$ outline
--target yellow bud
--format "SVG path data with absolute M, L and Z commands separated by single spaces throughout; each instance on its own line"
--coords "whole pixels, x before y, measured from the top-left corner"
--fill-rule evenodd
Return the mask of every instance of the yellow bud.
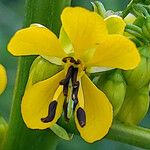
M 124 19 L 124 21 L 128 24 L 132 24 L 136 19 L 136 18 L 133 14 L 129 13 Z
M 127 87 L 127 89 L 125 99 L 123 104 L 117 116 L 117 120 L 118 119 L 123 122 L 131 124 L 138 124 L 145 116 L 148 110 L 149 106 L 149 90 L 148 85 L 145 86 L 139 89 L 135 89 L 134 87 L 130 86 Z

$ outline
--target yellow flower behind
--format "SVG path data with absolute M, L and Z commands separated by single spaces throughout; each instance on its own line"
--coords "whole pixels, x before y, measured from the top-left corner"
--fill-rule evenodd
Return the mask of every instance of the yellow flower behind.
M 2 94 L 6 87 L 7 81 L 7 76 L 5 68 L 0 64 L 0 94 Z
M 23 97 L 21 108 L 23 119 L 28 127 L 34 129 L 45 129 L 50 127 L 57 122 L 62 113 L 64 107 L 64 112 L 66 115 L 69 101 L 73 101 L 74 105 L 73 106 L 76 125 L 81 135 L 86 141 L 91 143 L 104 137 L 107 133 L 112 123 L 113 116 L 112 107 L 109 101 L 103 92 L 101 91 L 94 85 L 86 74 L 89 68 L 95 67 L 96 68 L 103 67 L 118 68 L 126 70 L 135 68 L 141 59 L 135 46 L 132 42 L 122 35 L 125 25 L 120 17 L 108 18 L 105 20 L 95 12 L 91 12 L 85 9 L 79 7 L 71 8 L 73 7 L 68 7 L 63 10 L 61 17 L 62 25 L 59 40 L 51 31 L 45 27 L 34 24 L 27 28 L 19 30 L 12 38 L 8 46 L 9 52 L 16 56 L 25 55 L 39 55 L 54 63 L 59 63 L 64 66 L 64 69 L 50 78 L 29 86 L 26 90 Z M 108 26 L 110 21 L 112 28 Z M 113 20 L 118 23 L 113 24 Z M 116 30 L 114 32 L 110 30 Z M 69 119 L 67 115 L 65 117 Z M 115 24 L 117 24 L 116 29 Z

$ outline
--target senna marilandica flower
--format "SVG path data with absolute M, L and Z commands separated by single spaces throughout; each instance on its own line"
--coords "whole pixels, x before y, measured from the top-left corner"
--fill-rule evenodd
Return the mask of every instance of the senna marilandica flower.
M 1 95 L 4 90 L 5 90 L 7 82 L 7 76 L 5 68 L 0 64 L 0 93 Z
M 125 37 L 119 34 L 115 34 L 111 29 L 114 29 L 115 24 L 112 24 L 112 20 L 110 21 L 111 25 L 109 27 L 109 18 L 104 21 L 98 14 L 79 7 L 73 8 L 69 7 L 64 9 L 61 16 L 62 26 L 59 39 L 50 30 L 45 27 L 37 25 L 32 25 L 27 28 L 19 30 L 12 38 L 8 46 L 8 50 L 15 56 L 26 55 L 40 55 L 53 63 L 59 64 L 64 66 L 64 69 L 55 75 L 45 80 L 41 81 L 29 86 L 26 90 L 22 100 L 22 104 L 21 108 L 23 119 L 28 127 L 34 129 L 45 129 L 50 127 L 57 122 L 61 115 L 64 107 L 64 114 L 67 114 L 68 108 L 67 104 L 71 101 L 73 102 L 73 106 L 76 125 L 82 137 L 88 142 L 93 142 L 100 139 L 106 135 L 111 125 L 113 113 L 112 112 L 112 107 L 109 101 L 103 92 L 98 89 L 90 80 L 86 73 L 92 67 L 101 67 L 120 68 L 126 70 L 135 68 L 139 64 L 140 58 L 137 49 L 133 43 Z

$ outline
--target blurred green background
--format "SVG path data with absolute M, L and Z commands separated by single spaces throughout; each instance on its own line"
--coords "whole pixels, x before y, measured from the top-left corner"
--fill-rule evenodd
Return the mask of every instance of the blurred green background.
M 1 63 L 6 67 L 8 75 L 8 85 L 6 90 L 2 95 L 0 98 L 0 113 L 4 116 L 6 120 L 8 120 L 10 112 L 12 101 L 13 90 L 14 86 L 16 73 L 17 63 L 17 58 L 8 53 L 6 49 L 8 41 L 15 31 L 22 27 L 22 25 L 24 17 L 24 6 L 25 0 L 0 0 L 0 63 Z M 57 150 L 101 150 L 132 150 L 143 150 L 140 148 L 138 148 L 117 142 L 105 139 L 99 142 L 97 142 L 93 144 L 88 144 L 83 141 L 80 137 L 76 136 L 75 135 L 73 139 L 70 143 L 65 141 L 58 145 Z M 106 9 L 121 10 L 128 4 L 129 0 L 102 0 L 103 3 Z M 145 127 L 150 127 L 150 120 L 148 115 L 142 123 L 142 125 L 147 126 Z M 87 2 L 90 0 L 85 0 L 85 4 L 86 2 L 89 6 L 91 4 Z M 74 0 L 74 4 L 75 3 L 80 0 Z

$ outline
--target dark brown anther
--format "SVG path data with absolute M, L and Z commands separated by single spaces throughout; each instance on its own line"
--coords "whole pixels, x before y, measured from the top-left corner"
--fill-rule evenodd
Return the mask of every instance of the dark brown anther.
M 63 105 L 64 115 L 65 121 L 68 122 L 69 122 L 69 118 L 67 116 L 68 103 L 65 101 Z
M 75 110 L 76 106 L 78 103 L 78 96 L 79 86 L 80 84 L 78 80 L 77 82 L 77 87 L 73 88 L 72 95 L 72 100 L 74 101 L 73 110 Z
M 72 57 L 70 57 L 70 62 L 75 64 L 76 62 L 74 58 Z
M 63 93 L 66 98 L 68 96 L 68 92 L 69 80 L 68 83 L 64 84 L 63 87 Z
M 76 62 L 75 60 L 75 64 L 78 65 L 82 62 L 78 59 L 77 60 Z
M 86 124 L 86 115 L 84 110 L 80 107 L 79 107 L 77 111 L 77 118 L 79 123 L 81 127 L 84 127 Z
M 73 88 L 79 87 L 78 86 L 77 76 L 78 74 L 78 68 L 74 68 L 73 71 L 72 77 L 71 77 Z
M 61 60 L 65 63 L 67 63 L 68 57 L 66 57 Z
M 75 59 L 72 57 L 66 57 L 61 60 L 65 63 L 67 63 L 67 61 L 70 61 L 72 63 L 76 63 Z
M 75 99 L 77 99 L 79 89 L 79 85 L 80 85 L 79 81 L 77 81 L 77 85 L 74 89 L 73 87 L 72 96 L 73 101 Z
M 73 109 L 74 111 L 78 103 L 78 98 L 77 98 L 73 100 L 74 104 L 73 102 Z
M 74 68 L 73 66 L 70 66 L 68 69 L 65 79 L 64 79 L 60 81 L 60 85 L 66 85 L 68 83 L 72 76 Z
M 55 116 L 57 104 L 57 101 L 52 101 L 49 106 L 48 111 L 48 116 L 44 118 L 41 118 L 41 121 L 45 123 L 51 122 L 54 118 Z

